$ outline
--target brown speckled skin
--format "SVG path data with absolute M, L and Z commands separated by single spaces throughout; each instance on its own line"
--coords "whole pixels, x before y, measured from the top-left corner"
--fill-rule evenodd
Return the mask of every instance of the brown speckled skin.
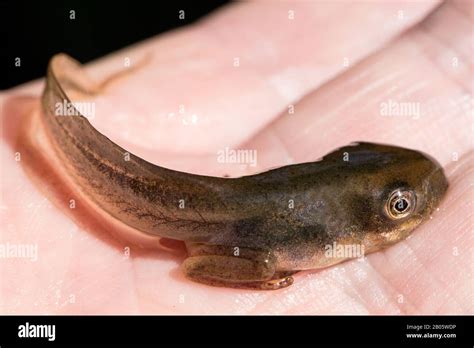
M 352 144 L 334 151 L 319 161 L 288 166 L 249 176 L 234 178 L 209 177 L 174 171 L 151 164 L 131 154 L 129 162 L 125 160 L 126 151 L 95 130 L 83 116 L 54 116 L 54 105 L 71 95 L 92 96 L 100 90 L 82 75 L 79 64 L 65 55 L 56 55 L 50 62 L 46 87 L 43 96 L 44 120 L 58 154 L 64 162 L 68 172 L 86 194 L 110 215 L 143 232 L 186 242 L 190 257 L 184 261 L 183 271 L 192 279 L 213 285 L 267 289 L 276 289 L 290 285 L 294 281 L 289 275 L 299 270 L 325 267 L 342 261 L 346 258 L 328 258 L 324 256 L 325 246 L 335 243 L 364 245 L 366 253 L 378 250 L 405 238 L 432 213 L 444 195 L 448 185 L 442 169 L 435 160 L 419 152 L 398 147 L 367 143 Z M 386 215 L 385 206 L 390 193 L 397 189 L 412 190 L 416 195 L 416 207 L 408 217 L 396 220 Z M 180 200 L 184 200 L 184 209 L 179 208 Z

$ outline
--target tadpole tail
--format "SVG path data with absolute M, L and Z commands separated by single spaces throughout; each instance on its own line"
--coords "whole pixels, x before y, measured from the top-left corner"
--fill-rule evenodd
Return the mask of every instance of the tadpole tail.
M 189 230 L 194 230 L 197 238 L 206 238 L 210 231 L 209 225 L 216 224 L 219 219 L 207 202 L 215 202 L 217 206 L 221 199 L 220 189 L 229 179 L 196 175 L 168 169 L 149 163 L 124 149 L 96 130 L 72 103 L 73 99 L 94 103 L 94 96 L 100 92 L 100 86 L 88 78 L 77 61 L 64 54 L 58 54 L 51 59 L 48 69 L 45 89 L 42 97 L 43 119 L 55 149 L 64 164 L 67 174 L 71 176 L 84 193 L 110 215 L 126 224 L 143 232 L 176 239 L 189 239 Z

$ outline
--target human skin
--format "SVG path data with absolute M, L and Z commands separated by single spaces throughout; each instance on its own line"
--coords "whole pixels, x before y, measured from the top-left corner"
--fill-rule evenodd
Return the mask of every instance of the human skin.
M 391 144 L 415 149 L 431 154 L 444 166 L 451 186 L 438 212 L 403 242 L 360 260 L 317 271 L 296 274 L 293 287 L 273 292 L 208 287 L 185 279 L 178 270 L 185 254 L 179 246 L 167 251 L 158 249 L 156 241 L 137 235 L 133 238 L 117 223 L 95 213 L 73 188 L 67 189 L 67 180 L 39 157 L 55 162 L 54 154 L 28 126 L 40 109 L 41 82 L 36 82 L 2 93 L 1 204 L 1 243 L 38 243 L 38 260 L 0 259 L 0 313 L 249 313 L 335 314 L 340 313 L 473 313 L 472 186 L 473 161 L 471 117 L 472 109 L 472 9 L 468 2 L 432 3 L 341 3 L 282 3 L 277 4 L 247 3 L 233 5 L 192 26 L 158 37 L 90 64 L 87 71 L 99 80 L 123 68 L 125 57 L 132 62 L 148 61 L 129 77 L 117 80 L 105 90 L 99 116 L 92 121 L 95 127 L 123 147 L 153 163 L 178 170 L 214 176 L 240 176 L 291 163 L 311 161 L 337 147 L 358 140 Z M 226 147 L 258 150 L 257 167 L 217 163 L 216 152 Z M 421 116 L 381 116 L 380 105 L 390 100 L 420 102 Z M 76 198 L 76 208 L 69 209 L 70 197 Z M 295 10 L 295 19 L 288 20 L 288 10 Z M 20 162 L 15 161 L 15 152 L 23 154 Z M 41 150 L 28 148 L 37 141 Z M 294 105 L 294 114 L 288 113 L 288 105 Z M 40 140 L 27 138 L 34 133 Z M 233 66 L 238 56 L 240 65 Z

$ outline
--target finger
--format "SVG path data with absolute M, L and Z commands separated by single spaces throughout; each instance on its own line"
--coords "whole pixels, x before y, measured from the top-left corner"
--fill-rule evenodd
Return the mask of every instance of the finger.
M 127 62 L 139 65 L 145 55 L 147 62 L 128 78 L 110 86 L 105 97 L 97 102 L 95 126 L 120 144 L 133 143 L 136 147 L 174 153 L 212 153 L 226 145 L 232 146 L 246 139 L 269 122 L 273 117 L 313 89 L 345 69 L 345 62 L 351 65 L 375 51 L 388 41 L 420 20 L 435 6 L 435 2 L 387 3 L 350 3 L 336 2 L 252 3 L 234 5 L 191 27 L 153 39 L 133 48 L 113 54 L 89 69 L 94 77 L 100 78 L 114 71 L 123 70 Z
M 263 168 L 278 165 L 279 158 L 286 156 L 286 162 L 293 161 L 298 162 L 314 160 L 334 148 L 358 140 L 387 143 L 421 150 L 433 154 L 443 165 L 458 158 L 470 148 L 470 116 L 472 105 L 472 86 L 466 87 L 463 81 L 471 77 L 466 72 L 472 69 L 472 62 L 464 52 L 472 50 L 471 26 L 461 18 L 456 26 L 446 27 L 443 14 L 451 16 L 451 6 L 448 2 L 425 22 L 397 40 L 391 45 L 326 84 L 296 105 L 294 114 L 284 114 L 243 147 L 255 148 L 261 153 L 259 164 Z M 452 38 L 449 48 L 432 38 L 439 24 Z M 464 43 L 462 50 L 454 51 L 458 41 Z

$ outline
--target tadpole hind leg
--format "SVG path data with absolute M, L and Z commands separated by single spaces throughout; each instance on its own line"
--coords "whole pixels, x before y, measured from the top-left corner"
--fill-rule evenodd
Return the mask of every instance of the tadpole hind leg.
M 268 251 L 246 248 L 239 248 L 215 245 L 195 244 L 191 245 L 187 243 L 188 251 L 190 255 L 183 263 L 182 268 L 185 275 L 192 280 L 209 285 L 216 286 L 265 290 L 274 290 L 286 287 L 293 283 L 293 278 L 290 276 L 295 272 L 275 272 L 275 257 Z
M 289 272 L 276 272 L 272 278 L 269 280 L 261 283 L 259 287 L 263 290 L 275 290 L 287 287 L 293 284 L 294 280 L 292 276 L 290 275 L 297 273 L 297 271 L 293 271 Z

